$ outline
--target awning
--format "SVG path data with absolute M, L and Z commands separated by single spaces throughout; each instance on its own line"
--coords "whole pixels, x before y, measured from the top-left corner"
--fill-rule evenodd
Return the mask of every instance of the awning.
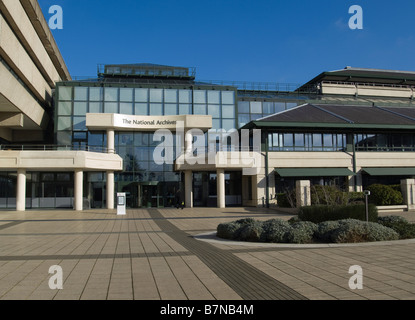
M 377 167 L 375 168 L 362 168 L 362 171 L 372 176 L 415 176 L 415 167 L 396 167 L 392 168 L 382 167 Z
M 279 176 L 284 177 L 326 177 L 347 176 L 351 176 L 356 175 L 352 171 L 347 168 L 276 168 L 275 171 Z

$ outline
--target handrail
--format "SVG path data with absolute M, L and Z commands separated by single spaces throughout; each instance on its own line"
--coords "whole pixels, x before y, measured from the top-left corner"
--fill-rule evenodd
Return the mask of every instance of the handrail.
M 108 153 L 108 149 L 105 147 L 83 145 L 85 146 L 67 145 L 0 145 L 0 151 L 82 151 L 102 153 Z

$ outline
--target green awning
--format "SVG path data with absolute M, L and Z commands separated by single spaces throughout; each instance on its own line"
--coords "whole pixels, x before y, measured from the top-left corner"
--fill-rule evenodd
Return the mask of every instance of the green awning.
M 279 176 L 284 177 L 326 177 L 347 176 L 351 176 L 356 175 L 352 171 L 347 168 L 276 168 L 275 171 Z
M 397 167 L 391 168 L 381 167 L 377 167 L 375 168 L 364 168 L 361 170 L 372 176 L 415 176 L 415 167 Z

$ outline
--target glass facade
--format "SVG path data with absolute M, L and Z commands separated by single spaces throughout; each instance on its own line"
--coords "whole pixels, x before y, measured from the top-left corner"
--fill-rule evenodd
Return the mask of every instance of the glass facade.
M 238 128 L 243 126 L 251 121 L 257 120 L 261 118 L 269 116 L 276 113 L 291 109 L 298 106 L 301 102 L 294 101 L 288 100 L 285 101 L 280 99 L 275 101 L 238 101 Z
M 269 151 L 304 151 L 308 152 L 323 151 L 329 152 L 338 151 L 345 151 L 347 146 L 346 141 L 346 134 L 315 133 L 270 133 L 268 136 L 268 145 Z
M 106 132 L 90 132 L 86 126 L 86 113 L 107 113 L 150 116 L 181 115 L 212 115 L 213 129 L 223 129 L 227 131 L 237 128 L 236 90 L 221 87 L 174 88 L 153 87 L 149 88 L 131 87 L 98 86 L 92 84 L 85 84 L 58 86 L 57 94 L 56 133 L 56 144 L 63 146 L 70 145 L 81 150 L 88 150 L 92 151 L 106 148 Z M 177 194 L 183 192 L 183 180 L 180 173 L 174 172 L 172 164 L 157 165 L 153 159 L 153 152 L 160 141 L 153 141 L 153 132 L 115 132 L 115 144 L 116 152 L 123 160 L 123 172 L 115 173 L 115 192 L 127 192 L 127 203 L 128 207 L 167 206 L 174 206 L 177 201 Z M 101 177 L 92 174 L 89 178 L 89 190 L 92 206 L 103 206 L 106 200 L 105 193 L 100 192 L 105 182 L 105 174 Z M 174 135 L 172 148 L 173 158 L 177 159 L 176 148 L 176 139 Z

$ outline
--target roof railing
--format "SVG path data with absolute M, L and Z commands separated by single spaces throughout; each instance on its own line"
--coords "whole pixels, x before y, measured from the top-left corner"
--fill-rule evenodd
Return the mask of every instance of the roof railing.
M 0 151 L 83 151 L 101 153 L 108 153 L 108 148 L 99 146 L 79 145 L 81 146 L 75 145 L 8 145 L 4 144 L 0 146 Z

